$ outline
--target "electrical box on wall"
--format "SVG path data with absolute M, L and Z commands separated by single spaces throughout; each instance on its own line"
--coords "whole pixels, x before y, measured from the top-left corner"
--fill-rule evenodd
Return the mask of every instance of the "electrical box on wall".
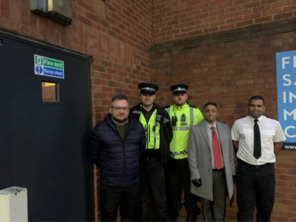
M 66 25 L 70 25 L 72 21 L 72 0 L 30 0 L 30 9 L 33 13 L 47 18 L 53 21 L 66 26 Z

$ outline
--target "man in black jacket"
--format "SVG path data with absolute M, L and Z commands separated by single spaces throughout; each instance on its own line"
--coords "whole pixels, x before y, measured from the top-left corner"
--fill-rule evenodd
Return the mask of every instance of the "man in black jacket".
M 154 210 L 157 216 L 157 221 L 167 221 L 168 217 L 166 200 L 165 179 L 163 164 L 167 162 L 170 156 L 169 146 L 173 135 L 169 116 L 165 110 L 158 105 L 154 103 L 155 98 L 155 94 L 159 87 L 157 85 L 150 83 L 140 83 L 138 86 L 140 90 L 140 95 L 141 103 L 133 107 L 130 112 L 142 123 L 146 133 L 146 148 L 143 156 L 141 160 L 140 186 L 139 197 L 136 210 L 135 220 L 142 220 L 143 212 L 142 202 L 146 183 L 147 181 L 154 204 Z
M 91 133 L 90 140 L 90 154 L 93 161 L 98 167 L 100 170 L 100 186 L 99 190 L 100 198 L 101 221 L 116 221 L 118 208 L 120 206 L 121 221 L 133 221 L 134 211 L 138 196 L 139 164 L 139 160 L 145 149 L 145 144 L 146 140 L 145 136 L 145 132 L 141 123 L 137 121 L 137 119 L 129 114 L 129 104 L 126 95 L 122 94 L 117 94 L 112 99 L 111 107 L 109 109 L 109 113 L 104 120 L 95 126 Z

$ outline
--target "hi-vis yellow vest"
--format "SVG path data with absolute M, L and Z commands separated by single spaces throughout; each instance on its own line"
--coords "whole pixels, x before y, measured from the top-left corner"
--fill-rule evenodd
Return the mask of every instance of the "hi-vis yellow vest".
M 145 118 L 141 111 L 141 113 L 139 119 L 139 120 L 142 124 L 145 130 L 146 136 L 146 149 L 159 149 L 160 147 L 160 122 L 156 123 L 156 120 L 157 110 L 155 109 L 150 118 L 148 122 L 149 123 L 147 123 Z M 156 125 L 157 123 L 157 127 Z
M 172 116 L 176 116 L 177 118 L 176 126 L 172 126 L 173 132 L 173 138 L 170 144 L 170 147 L 171 157 L 175 159 L 181 159 L 188 158 L 187 148 L 187 144 L 189 133 L 190 126 L 194 125 L 200 122 L 203 118 L 203 116 L 199 109 L 192 107 L 191 107 L 186 103 L 182 106 L 178 107 L 174 105 L 172 105 L 168 108 L 165 110 L 169 113 L 171 121 L 172 124 Z M 181 121 L 181 118 L 183 114 L 187 117 L 185 121 Z

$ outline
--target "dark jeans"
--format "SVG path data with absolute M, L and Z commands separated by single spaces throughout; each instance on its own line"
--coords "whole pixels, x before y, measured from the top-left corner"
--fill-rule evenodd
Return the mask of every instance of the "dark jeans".
M 274 168 L 273 163 L 269 163 L 259 166 L 251 165 L 239 159 L 238 159 L 237 182 L 237 201 L 239 209 L 237 216 L 237 221 L 253 221 L 253 216 L 255 205 L 256 205 L 257 210 L 256 221 L 270 221 L 270 217 L 272 212 L 274 201 L 275 183 L 274 172 Z
M 197 203 L 198 197 L 191 193 L 190 190 L 191 185 L 190 174 L 190 170 L 188 162 L 188 158 L 186 158 L 178 160 L 172 158 L 171 162 L 175 164 L 175 168 L 171 178 L 172 185 L 173 203 L 175 211 L 176 216 L 177 216 L 182 206 L 181 197 L 182 199 L 182 188 L 184 191 L 185 196 L 184 199 L 184 205 L 186 210 L 187 218 L 196 218 L 196 215 L 201 213 L 197 205 Z
M 135 220 L 138 221 L 142 220 L 143 212 L 143 197 L 147 183 L 153 201 L 154 211 L 157 216 L 157 221 L 167 221 L 168 218 L 165 191 L 165 183 L 164 170 L 163 166 L 160 161 L 158 157 L 148 157 L 144 160 L 147 162 L 141 164 L 140 177 L 140 185 L 139 192 L 138 201 L 135 213 Z
M 128 187 L 109 187 L 101 184 L 99 189 L 100 199 L 100 203 L 101 221 L 116 221 L 117 215 L 118 207 L 120 207 L 121 221 L 133 221 L 134 212 L 137 199 L 138 191 L 138 183 L 135 184 Z

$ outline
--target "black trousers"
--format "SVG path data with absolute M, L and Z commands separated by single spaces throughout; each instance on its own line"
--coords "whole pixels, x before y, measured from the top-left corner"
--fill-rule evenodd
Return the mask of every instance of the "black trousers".
M 182 206 L 182 188 L 184 191 L 184 195 L 185 193 L 184 200 L 184 205 L 186 210 L 187 216 L 185 217 L 190 218 L 196 218 L 196 215 L 200 213 L 200 211 L 197 205 L 197 203 L 198 197 L 191 193 L 190 190 L 191 185 L 190 174 L 190 170 L 188 162 L 188 158 L 186 158 L 178 160 L 172 158 L 171 162 L 175 165 L 174 170 L 172 173 L 171 180 L 172 187 L 173 203 L 175 211 L 176 216 L 177 216 Z
M 269 163 L 259 166 L 251 165 L 239 159 L 238 158 L 237 179 L 237 201 L 239 209 L 237 216 L 237 221 L 253 221 L 253 216 L 255 205 L 257 209 L 256 221 L 270 221 L 270 217 L 272 212 L 274 202 L 275 190 L 275 186 L 274 167 L 273 163 Z
M 143 212 L 143 197 L 146 187 L 147 183 L 153 202 L 154 211 L 157 217 L 156 221 L 167 221 L 168 217 L 167 210 L 165 187 L 165 180 L 164 169 L 162 164 L 159 158 L 155 157 L 146 157 L 145 163 L 141 163 L 140 178 L 140 183 L 138 200 L 135 213 L 135 221 L 139 221 L 142 220 Z
M 120 208 L 121 221 L 133 221 L 134 212 L 137 199 L 138 191 L 138 183 L 137 183 L 127 187 L 109 187 L 104 185 L 100 185 L 99 191 L 100 197 L 100 203 L 101 221 L 116 221 L 118 208 L 119 206 Z

